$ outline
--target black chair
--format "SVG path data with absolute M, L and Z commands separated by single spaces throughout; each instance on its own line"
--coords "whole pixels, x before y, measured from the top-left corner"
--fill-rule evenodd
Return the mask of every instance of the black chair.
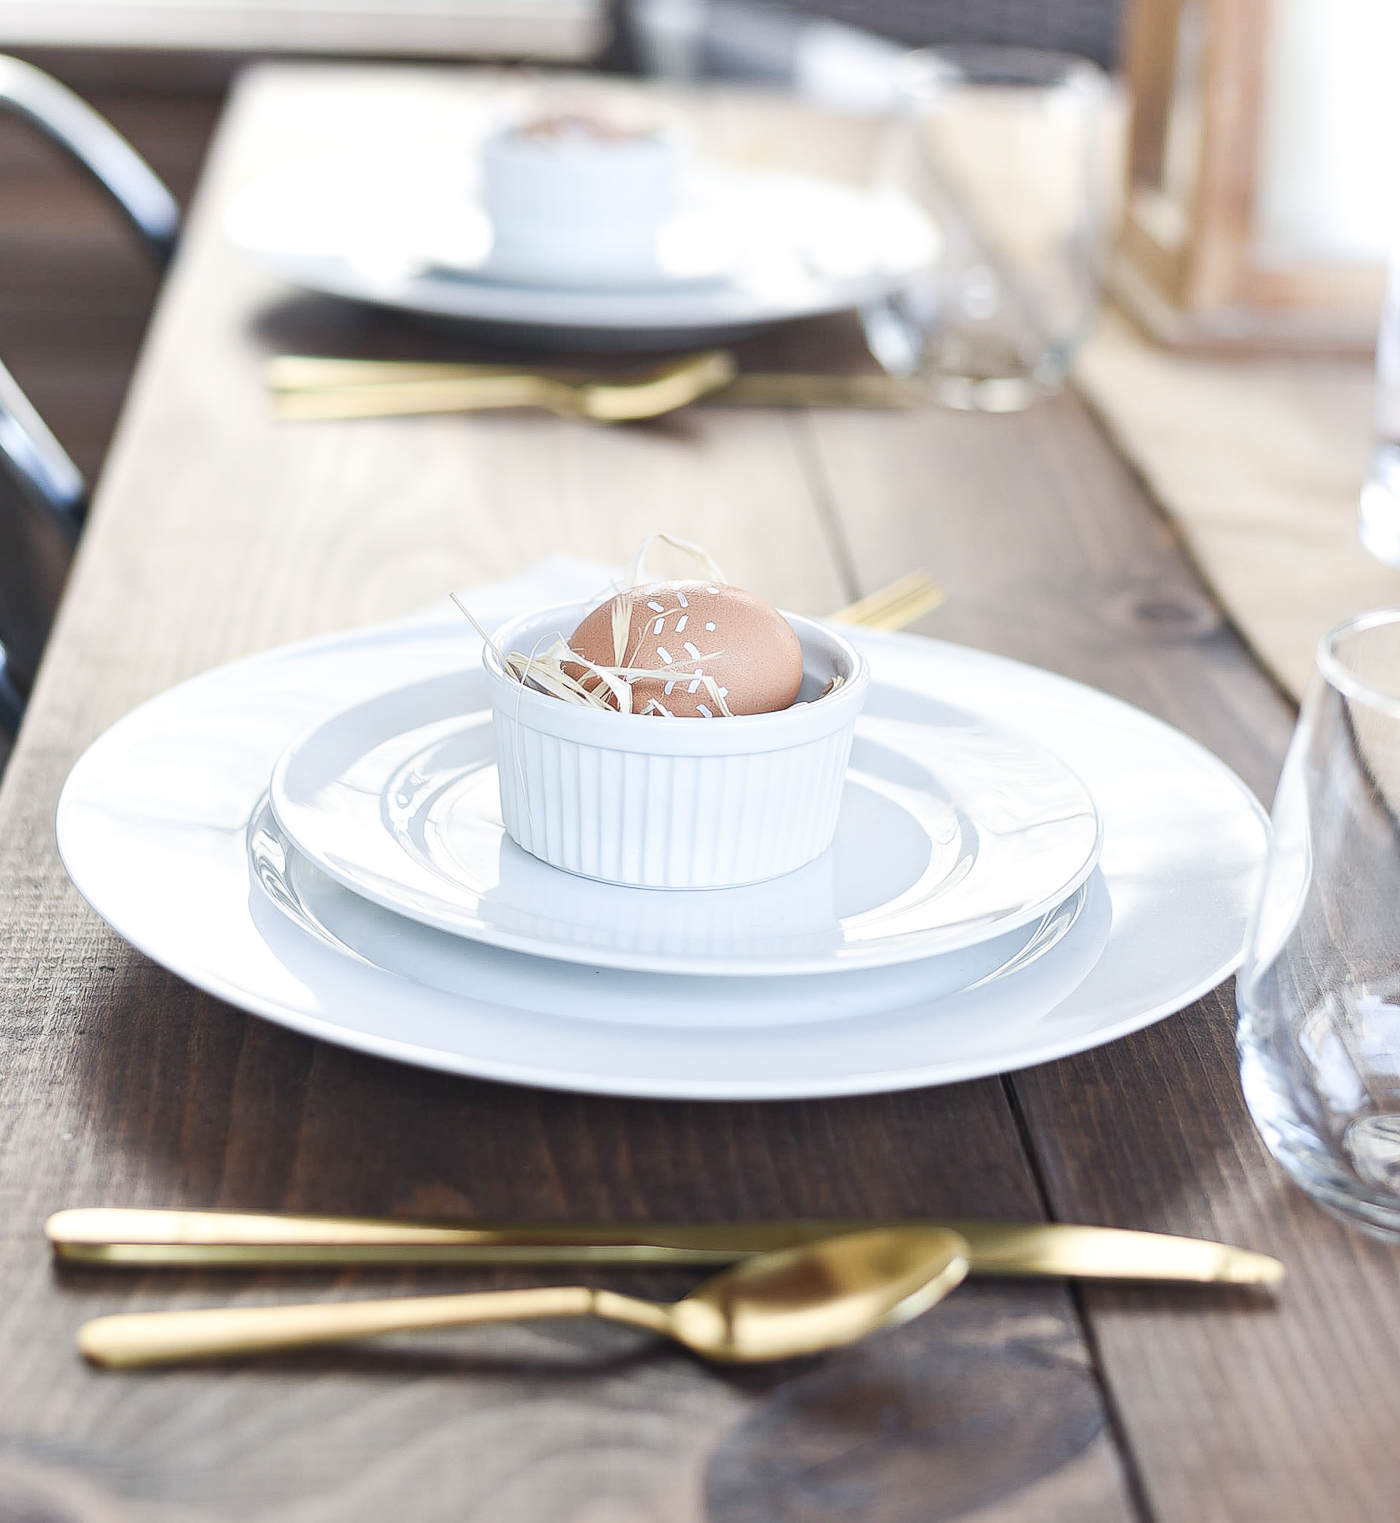
M 0 730 L 15 731 L 37 668 L 87 508 L 87 487 L 81 474 L 5 368 L 0 363 Z M 0 56 L 0 109 L 22 117 L 86 171 L 125 216 L 157 265 L 164 268 L 173 253 L 179 228 L 179 211 L 173 197 L 143 159 L 106 121 L 58 81 L 21 60 Z
M 17 730 L 24 710 L 24 698 L 9 674 L 7 653 L 0 647 L 0 734 L 13 735 Z
M 1074 53 L 1114 69 L 1120 50 L 1126 0 L 923 0 L 613 0 L 619 20 L 610 64 L 647 73 L 755 80 L 777 85 L 793 84 L 795 59 L 808 39 L 829 22 L 857 30 L 878 45 L 881 39 L 902 48 L 959 45 L 1011 45 Z

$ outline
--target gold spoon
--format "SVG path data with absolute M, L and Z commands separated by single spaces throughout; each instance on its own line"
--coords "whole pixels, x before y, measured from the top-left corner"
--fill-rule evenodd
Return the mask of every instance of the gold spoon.
M 645 419 L 674 411 L 730 383 L 736 374 L 735 360 L 726 350 L 706 351 L 638 380 L 573 382 L 543 374 L 498 372 L 437 375 L 425 372 L 386 386 L 375 381 L 308 390 L 276 389 L 273 412 L 281 420 L 314 420 L 529 407 L 539 407 L 563 417 L 610 423 Z M 281 369 L 271 373 L 284 379 L 290 369 L 284 359 Z
M 893 1227 L 852 1233 L 750 1258 L 710 1279 L 675 1304 L 649 1302 L 609 1290 L 584 1287 L 542 1287 L 509 1291 L 297 1305 L 180 1310 L 104 1316 L 79 1328 L 77 1347 L 92 1362 L 109 1367 L 157 1364 L 293 1349 L 401 1331 L 532 1318 L 594 1316 L 671 1337 L 701 1357 L 722 1362 L 758 1362 L 807 1355 L 855 1341 L 882 1326 L 900 1323 L 927 1311 L 961 1282 L 968 1270 L 968 1244 L 955 1231 L 936 1227 Z

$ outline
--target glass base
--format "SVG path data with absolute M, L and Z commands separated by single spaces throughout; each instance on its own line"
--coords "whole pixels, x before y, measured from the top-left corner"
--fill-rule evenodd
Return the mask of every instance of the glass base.
M 935 396 L 941 404 L 952 409 L 993 413 L 1009 413 L 1023 410 L 1054 393 L 1058 386 L 1046 386 L 1027 376 L 977 377 L 939 374 L 929 377 Z
M 1019 412 L 1062 389 L 1074 341 L 1048 347 L 1032 335 L 995 322 L 960 321 L 946 310 L 938 291 L 911 290 L 861 308 L 860 318 L 869 350 L 888 374 L 919 380 L 939 403 L 952 409 L 990 413 Z
M 1059 391 L 1066 376 L 1066 364 L 1058 352 L 1045 352 L 1033 361 L 1025 351 L 1027 346 L 996 332 L 951 327 L 931 341 L 923 357 L 922 372 L 938 400 L 949 408 L 990 413 L 1019 412 Z
M 1318 1130 L 1316 1119 L 1305 1114 L 1294 1092 L 1292 1076 L 1279 1072 L 1266 1047 L 1256 1042 L 1252 1019 L 1242 1010 L 1238 1036 L 1241 1080 L 1246 1106 L 1267 1147 L 1295 1183 L 1316 1202 L 1347 1223 L 1388 1242 L 1400 1242 L 1400 1116 L 1390 1113 L 1360 1116 L 1347 1127 L 1340 1151 Z M 1362 1169 L 1370 1178 L 1396 1182 L 1394 1190 L 1378 1188 L 1362 1175 Z

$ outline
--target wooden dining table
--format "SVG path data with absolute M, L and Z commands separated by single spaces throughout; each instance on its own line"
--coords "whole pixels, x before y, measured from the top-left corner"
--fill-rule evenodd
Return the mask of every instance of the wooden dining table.
M 1228 623 L 1143 486 L 1072 389 L 1019 414 L 698 406 L 650 423 L 606 428 L 530 412 L 297 423 L 273 422 L 261 372 L 274 352 L 481 357 L 481 340 L 292 290 L 230 245 L 220 220 L 233 193 L 282 162 L 420 133 L 483 84 L 469 71 L 271 65 L 247 74 L 231 101 L 145 347 L 24 727 L 0 788 L 0 1519 L 443 1523 L 927 1523 L 959 1517 L 986 1523 L 1384 1521 L 1400 1514 L 1400 1258 L 1332 1220 L 1287 1183 L 1255 1133 L 1240 1097 L 1230 983 L 1136 1035 L 1045 1066 L 962 1084 L 843 1099 L 714 1104 L 605 1098 L 475 1081 L 380 1060 L 284 1030 L 199 992 L 125 944 L 85 906 L 57 858 L 52 820 L 64 777 L 89 741 L 148 697 L 216 664 L 302 637 L 391 617 L 558 552 L 620 563 L 652 529 L 705 543 L 734 579 L 786 608 L 819 614 L 923 566 L 947 594 L 917 630 L 1062 672 L 1141 706 L 1210 746 L 1267 801 L 1295 716 Z M 107 1311 L 541 1283 L 548 1271 L 524 1268 L 208 1273 L 56 1267 L 41 1235 L 49 1212 L 96 1203 L 551 1222 L 968 1216 L 1103 1224 L 1219 1238 L 1277 1255 L 1288 1270 L 1280 1290 L 971 1279 L 931 1314 L 837 1354 L 771 1368 L 718 1369 L 626 1331 L 572 1322 L 480 1329 L 228 1364 L 120 1374 L 88 1368 L 73 1350 L 77 1325 Z M 704 91 L 683 100 L 709 141 L 734 156 L 859 177 L 873 148 L 870 124 L 818 118 L 764 95 Z M 859 360 L 850 315 L 799 323 L 739 347 L 744 364 L 814 368 Z M 678 1270 L 592 1270 L 595 1280 L 663 1297 L 696 1282 Z

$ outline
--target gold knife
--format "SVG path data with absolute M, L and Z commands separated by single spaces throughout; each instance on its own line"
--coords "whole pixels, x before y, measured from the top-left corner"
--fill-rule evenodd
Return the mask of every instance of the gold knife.
M 224 1268 L 476 1264 L 720 1265 L 752 1254 L 807 1243 L 829 1235 L 905 1222 L 834 1220 L 700 1224 L 548 1225 L 494 1223 L 460 1226 L 342 1217 L 122 1208 L 81 1208 L 61 1211 L 50 1217 L 44 1229 L 58 1259 L 71 1263 L 139 1267 L 168 1266 Z M 972 1272 L 983 1275 L 1073 1277 L 1277 1286 L 1284 1278 L 1284 1265 L 1264 1254 L 1204 1240 L 1121 1229 L 1053 1223 L 1013 1223 L 954 1219 L 922 1223 L 951 1228 L 969 1241 Z

